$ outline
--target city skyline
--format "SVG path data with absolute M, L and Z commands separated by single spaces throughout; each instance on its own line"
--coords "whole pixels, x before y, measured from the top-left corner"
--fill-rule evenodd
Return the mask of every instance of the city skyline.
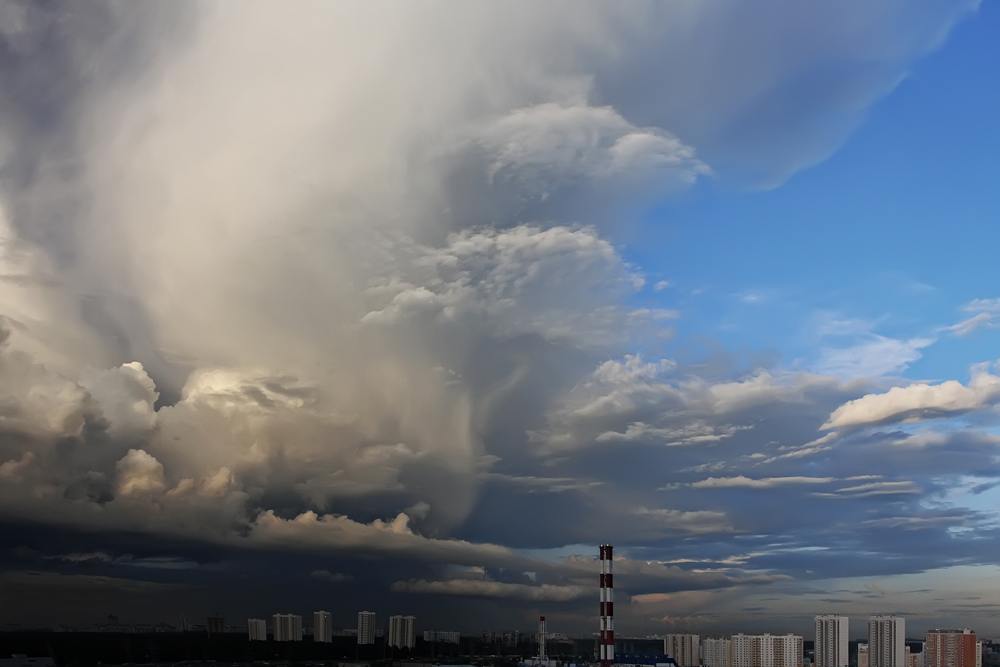
M 552 632 L 622 636 L 814 634 L 815 616 L 893 616 L 918 635 L 931 628 L 974 628 L 985 638 L 1000 632 L 1000 302 L 1000 281 L 989 251 L 1000 244 L 1000 6 L 978 0 L 846 0 L 833 6 L 778 0 L 480 2 L 340 3 L 316 0 L 160 3 L 0 1 L 0 627 L 112 627 L 207 618 L 288 619 L 280 634 L 295 642 L 318 609 L 368 643 L 398 615 L 416 617 L 420 630 L 533 632 L 541 615 Z M 909 667 L 894 634 L 891 655 L 871 648 L 872 667 Z M 376 614 L 364 628 L 358 610 Z

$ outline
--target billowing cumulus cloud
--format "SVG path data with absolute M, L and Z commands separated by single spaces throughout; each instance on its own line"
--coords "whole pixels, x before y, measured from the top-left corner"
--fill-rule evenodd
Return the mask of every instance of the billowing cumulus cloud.
M 5 93 L 0 118 L 0 517 L 12 527 L 2 548 L 11 569 L 103 567 L 112 588 L 167 595 L 183 586 L 129 580 L 122 570 L 214 571 L 237 592 L 239 577 L 267 572 L 280 553 L 303 596 L 324 581 L 358 601 L 365 592 L 419 599 L 503 599 L 515 609 L 542 602 L 560 604 L 574 623 L 594 582 L 588 543 L 619 543 L 622 593 L 653 605 L 674 594 L 785 585 L 792 578 L 843 576 L 846 553 L 871 572 L 912 572 L 992 556 L 953 526 L 992 530 L 975 504 L 946 495 L 953 481 L 972 489 L 999 477 L 992 435 L 974 430 L 895 432 L 887 425 L 933 415 L 953 416 L 991 407 L 996 378 L 984 370 L 967 386 L 952 382 L 887 389 L 878 376 L 910 365 L 932 340 L 878 338 L 864 347 L 829 351 L 820 373 L 756 363 L 749 369 L 672 357 L 667 346 L 685 310 L 669 304 L 670 286 L 627 261 L 622 239 L 641 208 L 709 179 L 752 187 L 773 186 L 836 149 L 872 102 L 888 92 L 976 3 L 849 2 L 829 11 L 783 2 L 635 3 L 349 5 L 297 2 L 198 3 L 158 8 L 95 2 L 92 10 L 15 1 L 0 6 L 0 83 Z M 77 573 L 63 587 L 89 591 L 97 580 Z M 5 573 L 13 591 L 27 586 L 20 574 Z

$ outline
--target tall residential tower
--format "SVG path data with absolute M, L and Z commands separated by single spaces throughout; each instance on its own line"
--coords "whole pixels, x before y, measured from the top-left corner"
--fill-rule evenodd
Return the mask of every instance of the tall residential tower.
M 315 611 L 313 617 L 313 636 L 315 642 L 319 642 L 328 643 L 332 642 L 332 617 L 330 612 L 326 611 Z
M 395 615 L 389 617 L 388 644 L 390 647 L 403 648 L 409 648 L 411 649 L 415 647 L 415 616 L 409 616 Z
M 815 616 L 815 649 L 814 654 L 816 667 L 848 667 L 849 659 L 848 651 L 849 635 L 849 620 L 847 616 L 825 615 Z
M 877 615 L 869 618 L 868 648 L 869 654 L 869 667 L 906 667 L 905 638 L 905 618 L 901 617 Z
M 361 645 L 375 644 L 375 612 L 361 611 L 358 615 L 357 643 Z

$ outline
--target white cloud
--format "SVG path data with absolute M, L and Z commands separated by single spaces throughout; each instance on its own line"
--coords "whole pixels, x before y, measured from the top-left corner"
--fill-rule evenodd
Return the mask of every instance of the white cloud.
M 905 420 L 923 420 L 977 409 L 990 405 L 1000 399 L 1000 378 L 989 373 L 984 363 L 973 367 L 971 380 L 968 387 L 953 379 L 936 385 L 915 383 L 905 387 L 894 387 L 882 394 L 869 394 L 842 405 L 833 412 L 822 428 L 826 429 L 873 424 Z
M 632 513 L 646 520 L 653 526 L 653 531 L 662 534 L 680 533 L 694 534 L 702 534 L 731 532 L 735 529 L 730 525 L 724 512 L 705 510 L 685 511 L 666 508 L 656 508 L 638 507 Z
M 126 455 L 115 465 L 119 476 L 118 483 L 118 492 L 125 496 L 144 494 L 157 495 L 166 490 L 166 486 L 162 464 L 144 450 L 130 449 Z
M 816 366 L 817 372 L 844 377 L 873 377 L 900 372 L 922 357 L 920 350 L 935 342 L 933 338 L 918 337 L 907 340 L 901 340 L 875 335 L 873 338 L 849 348 L 824 348 Z
M 1000 298 L 992 299 L 975 299 L 963 305 L 962 310 L 969 313 L 975 313 L 970 317 L 956 324 L 944 328 L 944 330 L 953 332 L 956 336 L 963 337 L 975 330 L 984 327 L 992 328 L 996 326 L 996 319 L 1000 314 Z
M 636 290 L 635 278 L 612 245 L 592 228 L 518 226 L 507 230 L 475 229 L 450 235 L 440 249 L 406 244 L 394 251 L 397 274 L 367 290 L 376 299 L 372 309 L 359 319 L 364 326 L 406 326 L 465 327 L 473 331 L 505 337 L 537 333 L 550 340 L 567 340 L 579 345 L 605 344 L 623 337 L 630 312 L 618 306 L 621 298 Z M 673 315 L 666 311 L 648 311 L 648 319 L 655 321 Z
M 155 428 L 157 423 L 154 405 L 159 396 L 154 384 L 140 362 L 131 362 L 106 371 L 96 371 L 88 368 L 83 372 L 80 383 L 101 406 L 102 414 L 110 423 L 110 431 L 117 435 L 140 435 Z
M 702 420 L 695 419 L 678 427 L 657 428 L 642 422 L 629 423 L 624 433 L 615 431 L 607 431 L 596 436 L 595 442 L 634 441 L 659 441 L 668 446 L 694 445 L 708 443 L 715 443 L 732 436 L 739 431 L 751 428 L 750 426 L 716 425 L 709 424 Z
M 875 496 L 910 495 L 916 495 L 922 493 L 920 488 L 914 481 L 878 481 L 841 488 L 829 493 L 819 493 L 815 494 L 827 497 L 842 497 L 859 498 Z
M 479 473 L 479 479 L 497 482 L 524 489 L 530 493 L 561 493 L 569 491 L 586 491 L 602 485 L 601 481 L 580 480 L 573 478 L 557 478 L 530 476 L 519 476 L 496 473 Z
M 784 485 L 797 484 L 825 484 L 833 482 L 837 478 L 825 477 L 812 477 L 800 476 L 776 477 L 753 479 L 740 475 L 733 477 L 718 478 L 712 477 L 684 485 L 693 488 L 744 488 L 769 489 Z
M 975 299 L 962 306 L 962 310 L 969 312 L 984 312 L 994 314 L 1000 314 L 1000 298 L 993 298 L 991 299 Z
M 945 328 L 945 330 L 950 331 L 959 337 L 963 337 L 973 331 L 982 327 L 991 327 L 995 326 L 993 322 L 995 315 L 989 312 L 980 312 L 980 313 L 958 323 Z
M 549 103 L 516 110 L 486 126 L 477 140 L 487 150 L 491 160 L 488 172 L 491 181 L 514 178 L 534 196 L 547 197 L 552 190 L 565 182 L 583 177 L 596 180 L 623 179 L 639 182 L 659 173 L 661 186 L 668 187 L 671 180 L 684 185 L 692 183 L 700 175 L 711 173 L 708 167 L 697 159 L 693 149 L 683 144 L 675 137 L 659 129 L 634 127 L 612 108 Z

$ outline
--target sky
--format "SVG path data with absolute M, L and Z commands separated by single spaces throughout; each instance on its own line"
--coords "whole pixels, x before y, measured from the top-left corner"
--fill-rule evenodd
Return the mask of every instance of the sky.
M 71 4 L 4 1 L 0 13 L 0 623 L 88 628 L 113 613 L 122 623 L 172 623 L 217 613 L 233 620 L 330 608 L 336 626 L 351 627 L 360 609 L 416 615 L 418 630 L 532 629 L 543 613 L 551 631 L 586 636 L 597 628 L 597 544 L 614 543 L 618 634 L 809 632 L 814 613 L 850 614 L 855 639 L 869 613 L 905 614 L 909 636 L 937 626 L 968 626 L 987 637 L 1000 635 L 1000 431 L 1000 293 L 990 249 L 1000 244 L 1000 7 L 976 0 L 852 0 L 823 6 L 787 0 L 601 3 L 196 2 L 141 5 L 90 0 Z

